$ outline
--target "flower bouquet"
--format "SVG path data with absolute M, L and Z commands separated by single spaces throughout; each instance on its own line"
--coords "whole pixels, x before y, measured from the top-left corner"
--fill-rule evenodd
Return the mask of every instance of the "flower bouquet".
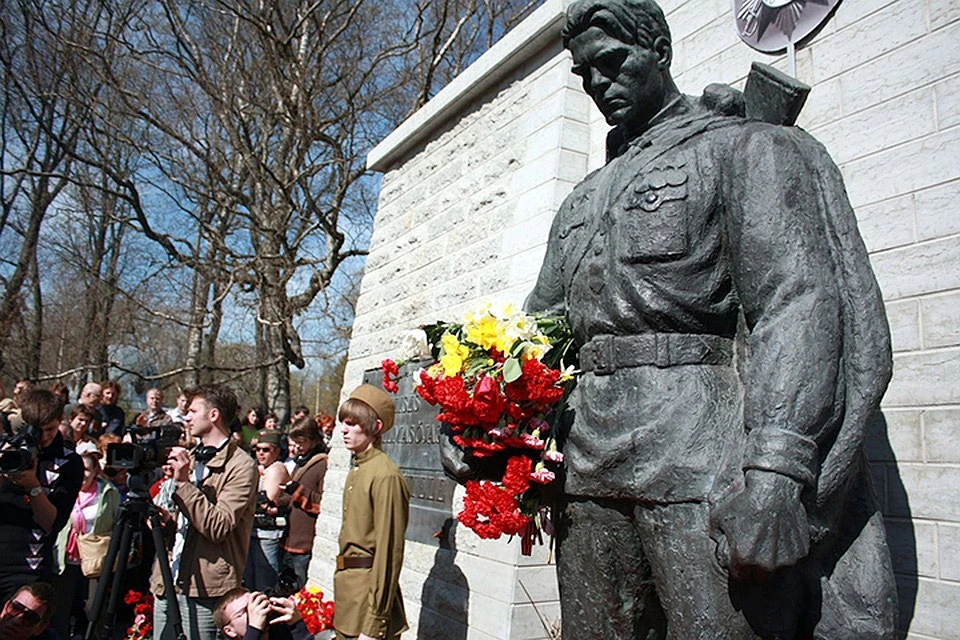
M 508 305 L 495 310 L 489 303 L 460 323 L 439 322 L 421 327 L 435 362 L 414 377 L 415 391 L 429 404 L 441 407 L 437 419 L 446 425 L 452 440 L 474 463 L 500 459 L 494 479 L 467 481 L 463 509 L 457 520 L 485 539 L 499 539 L 503 534 L 521 536 L 523 554 L 529 555 L 533 541 L 543 530 L 552 533 L 549 510 L 542 499 L 545 489 L 556 480 L 556 471 L 563 460 L 556 441 L 554 423 L 574 382 L 575 367 L 572 335 L 563 317 L 523 313 Z M 387 360 L 382 363 L 385 390 L 395 389 L 396 363 Z
M 152 637 L 154 596 L 149 593 L 145 594 L 141 592 L 133 590 L 129 590 L 124 597 L 124 603 L 129 606 L 133 607 L 134 617 L 133 623 L 127 630 L 126 640 L 144 640 Z
M 293 595 L 293 599 L 309 633 L 314 635 L 333 628 L 334 608 L 333 601 L 323 601 L 323 590 L 313 586 L 305 586 L 300 591 Z

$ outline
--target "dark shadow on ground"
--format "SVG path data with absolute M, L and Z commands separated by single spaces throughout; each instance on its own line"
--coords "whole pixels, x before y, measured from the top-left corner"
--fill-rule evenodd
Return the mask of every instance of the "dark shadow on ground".
M 439 547 L 435 554 L 434 563 L 423 585 L 420 598 L 421 608 L 418 624 L 418 640 L 467 640 L 469 602 L 469 585 L 465 575 L 455 563 L 456 553 L 456 522 L 452 517 L 445 521 L 439 537 Z
M 918 580 L 918 570 L 916 536 L 907 493 L 901 479 L 897 460 L 889 441 L 886 417 L 879 413 L 871 424 L 866 443 L 867 454 L 874 482 L 874 486 L 883 512 L 898 592 L 900 638 L 905 638 L 915 611 Z

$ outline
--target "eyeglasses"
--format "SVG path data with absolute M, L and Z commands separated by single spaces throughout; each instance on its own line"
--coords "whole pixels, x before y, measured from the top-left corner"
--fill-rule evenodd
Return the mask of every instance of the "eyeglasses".
M 38 625 L 41 621 L 41 616 L 36 612 L 17 600 L 13 599 L 8 602 L 8 604 L 15 614 L 20 615 L 27 624 L 31 626 Z
M 272 451 L 272 447 L 268 446 L 259 446 L 255 447 L 255 452 L 259 452 L 267 453 L 271 451 Z

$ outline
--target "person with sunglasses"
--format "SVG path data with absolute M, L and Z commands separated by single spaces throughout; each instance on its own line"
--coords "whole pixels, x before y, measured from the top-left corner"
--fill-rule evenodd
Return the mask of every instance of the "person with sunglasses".
M 0 613 L 0 638 L 7 640 L 51 640 L 55 637 L 49 629 L 53 611 L 52 604 L 56 594 L 53 586 L 44 581 L 22 586 L 10 599 L 5 602 Z
M 264 591 L 274 586 L 280 570 L 281 542 L 287 523 L 286 515 L 290 508 L 280 506 L 279 502 L 283 493 L 283 486 L 290 481 L 289 473 L 281 461 L 281 437 L 279 431 L 265 431 L 260 432 L 254 448 L 258 468 L 259 478 L 256 509 L 247 560 L 243 580 L 244 586 L 255 591 Z

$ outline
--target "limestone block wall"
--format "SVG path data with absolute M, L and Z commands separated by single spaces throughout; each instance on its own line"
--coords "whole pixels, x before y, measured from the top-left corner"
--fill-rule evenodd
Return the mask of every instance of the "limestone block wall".
M 388 140 L 383 147 L 390 156 L 384 160 L 371 153 L 371 165 L 384 172 L 377 215 L 356 312 L 345 379 L 345 392 L 360 382 L 364 370 L 378 366 L 383 357 L 397 357 L 402 333 L 423 323 L 459 317 L 488 300 L 512 301 L 520 306 L 536 278 L 553 216 L 566 194 L 586 173 L 591 102 L 570 79 L 568 60 L 556 36 L 561 4 L 556 2 L 506 38 L 493 52 L 467 78 L 436 98 L 427 108 L 436 110 L 438 102 L 458 100 L 466 83 L 472 98 L 429 115 L 429 138 L 414 142 L 406 149 Z M 532 557 L 521 557 L 518 542 L 479 540 L 471 531 L 455 529 L 455 552 L 408 540 L 401 585 L 412 630 L 405 637 L 493 640 L 546 638 L 548 626 L 560 617 L 554 570 L 545 547 L 536 548 Z M 338 441 L 332 455 L 311 574 L 320 585 L 331 585 L 342 489 L 349 457 Z
M 882 407 L 887 432 L 877 429 L 869 444 L 878 493 L 883 504 L 901 593 L 901 615 L 912 639 L 960 639 L 960 345 L 960 66 L 960 4 L 954 0 L 843 0 L 826 26 L 797 53 L 797 76 L 814 88 L 799 122 L 825 144 L 842 169 L 885 299 L 894 342 L 895 374 Z M 345 386 L 358 384 L 363 370 L 396 353 L 400 332 L 423 322 L 455 317 L 490 297 L 521 302 L 534 282 L 552 217 L 570 187 L 603 162 L 606 126 L 569 71 L 569 56 L 560 48 L 559 29 L 567 0 L 552 0 L 371 152 L 370 167 L 383 173 L 383 187 L 353 333 Z M 410 544 L 402 580 L 413 630 L 406 638 L 545 638 L 537 612 L 554 621 L 557 615 L 555 579 L 546 557 L 520 558 L 514 544 L 478 541 L 470 531 L 458 531 L 456 555 L 426 545 Z M 734 31 L 731 0 L 660 0 L 674 36 L 673 73 L 682 91 L 697 95 L 710 81 L 742 85 L 752 60 L 763 60 L 786 70 L 785 59 L 758 54 L 741 43 Z M 321 585 L 330 585 L 346 452 L 338 445 L 333 456 L 310 576 Z M 466 590 L 469 630 L 449 624 L 442 633 L 419 628 L 423 585 L 431 571 L 443 565 L 452 596 L 424 607 L 440 616 L 422 618 L 453 621 Z

